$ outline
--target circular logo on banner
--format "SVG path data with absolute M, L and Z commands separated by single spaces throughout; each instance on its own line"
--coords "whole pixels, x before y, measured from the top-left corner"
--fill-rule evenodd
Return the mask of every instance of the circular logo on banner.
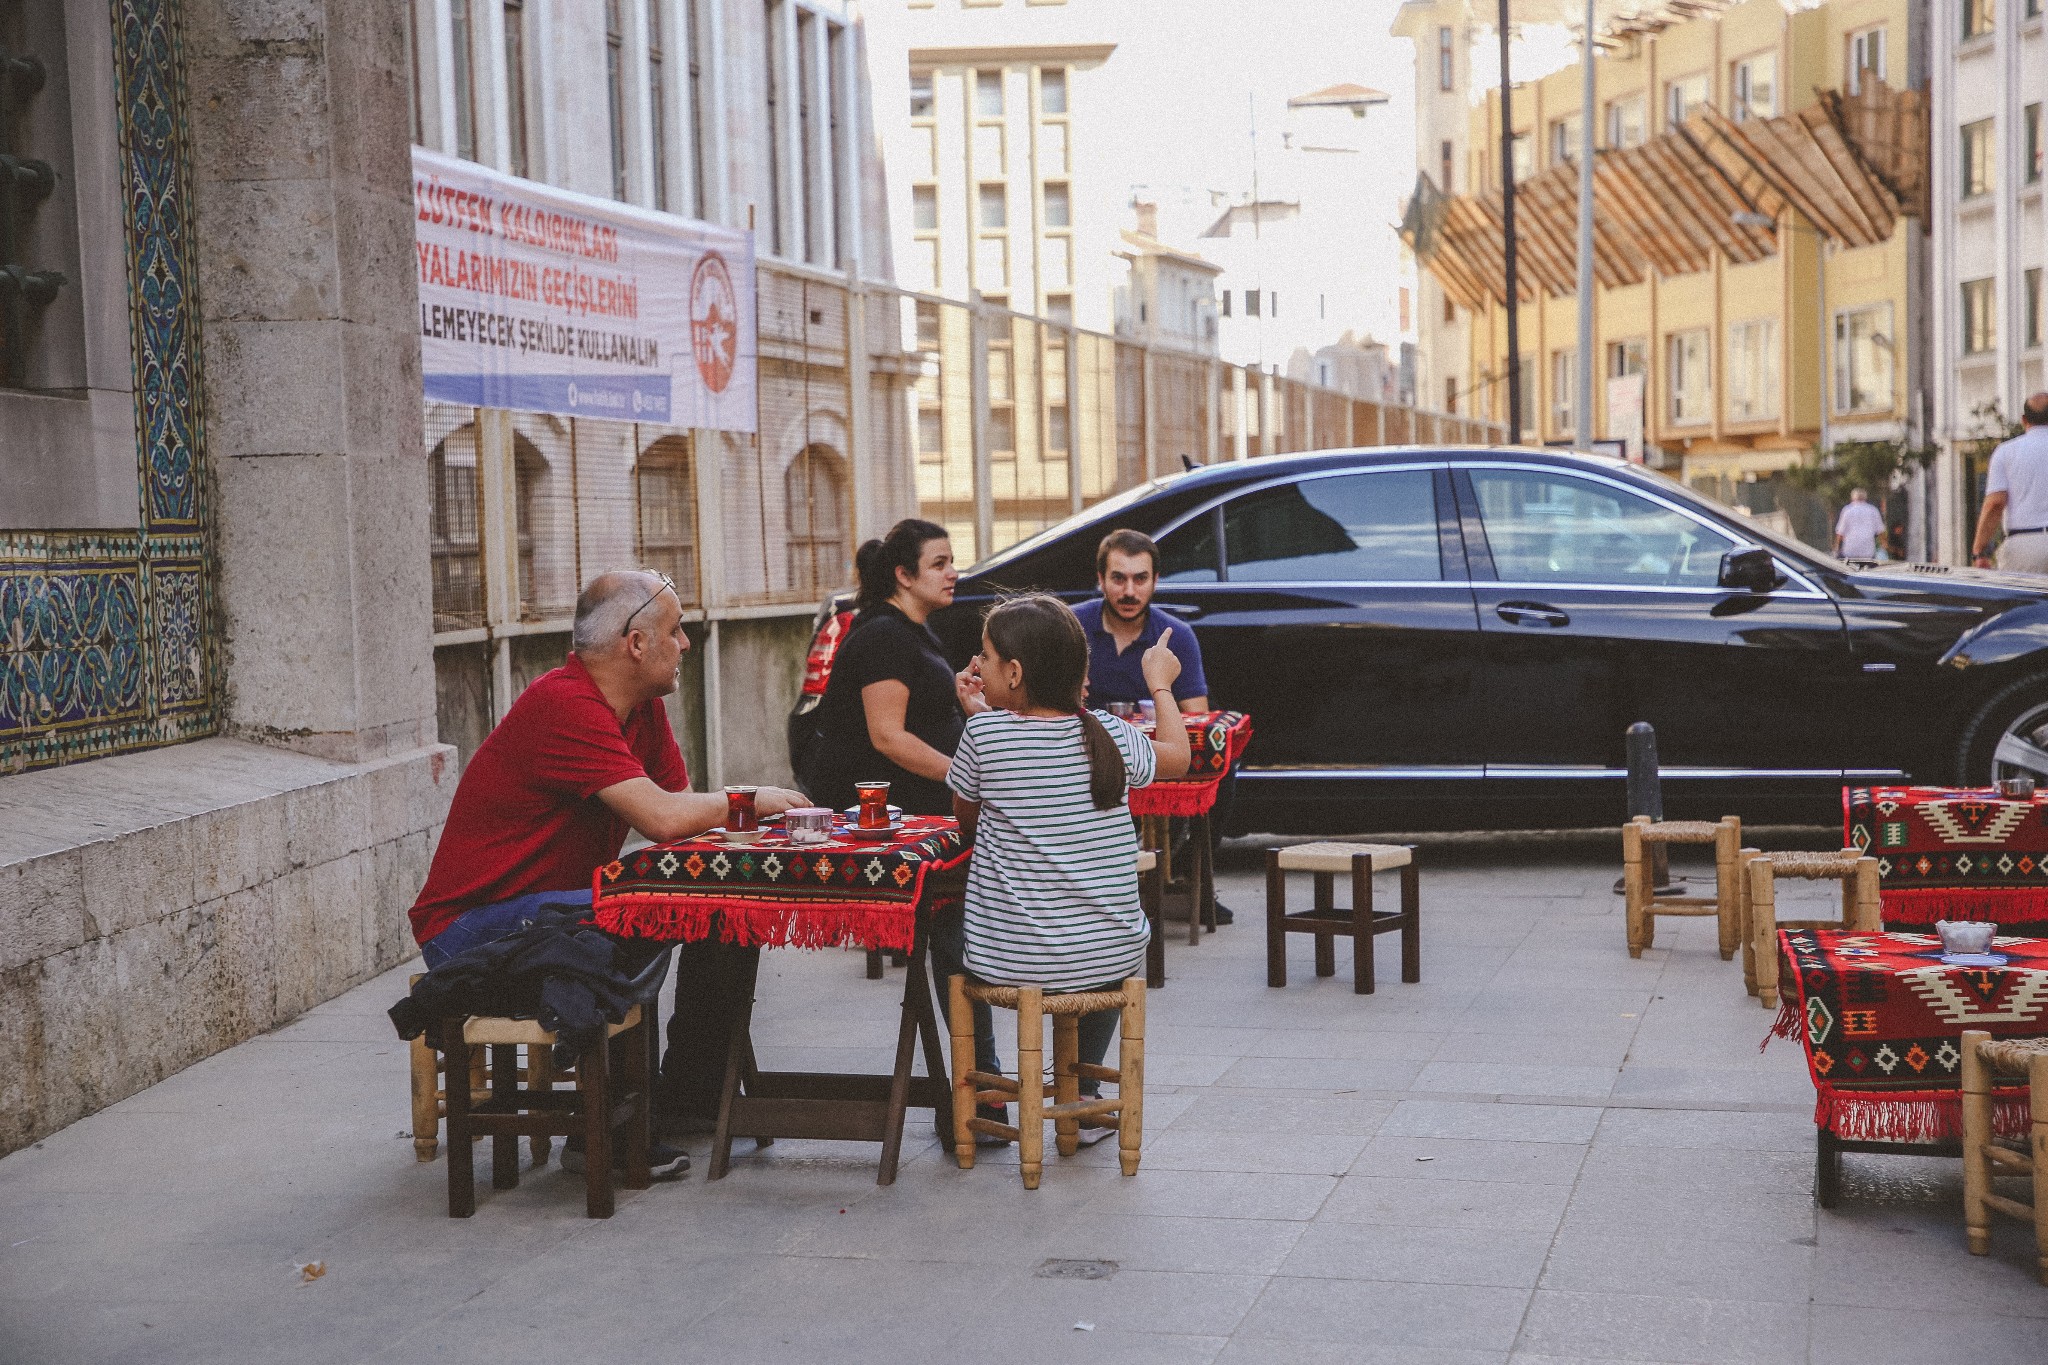
M 694 269 L 690 290 L 691 330 L 696 366 L 708 390 L 721 394 L 729 384 L 737 362 L 738 308 L 736 294 L 723 259 L 715 252 L 706 251 Z

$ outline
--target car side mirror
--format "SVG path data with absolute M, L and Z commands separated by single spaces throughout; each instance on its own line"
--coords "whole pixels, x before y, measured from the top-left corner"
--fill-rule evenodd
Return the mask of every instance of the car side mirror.
M 1751 546 L 1726 552 L 1721 558 L 1717 583 L 1721 588 L 1754 593 L 1768 593 L 1777 587 L 1781 581 L 1770 551 L 1762 547 Z

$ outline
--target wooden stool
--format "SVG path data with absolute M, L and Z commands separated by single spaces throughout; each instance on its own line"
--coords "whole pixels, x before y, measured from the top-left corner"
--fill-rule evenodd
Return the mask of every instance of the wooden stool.
M 1286 934 L 1314 933 L 1315 970 L 1318 977 L 1335 974 L 1334 942 L 1338 935 L 1348 935 L 1354 943 L 1354 993 L 1374 993 L 1374 936 L 1397 929 L 1401 932 L 1402 981 L 1419 982 L 1419 875 L 1412 846 L 1320 842 L 1267 850 L 1266 896 L 1268 986 L 1286 986 Z M 1314 873 L 1315 909 L 1289 915 L 1285 910 L 1285 874 L 1291 870 Z M 1401 870 L 1401 909 L 1397 912 L 1374 911 L 1372 873 L 1397 868 Z M 1348 910 L 1334 906 L 1334 878 L 1347 872 L 1352 880 L 1352 904 Z
M 1118 991 L 1047 993 L 1038 987 L 1010 987 L 971 983 L 962 974 L 950 978 L 949 1019 L 952 1042 L 953 1111 L 957 1161 L 962 1170 L 975 1165 L 975 1133 L 989 1133 L 1018 1142 L 1023 1185 L 1036 1190 L 1042 1170 L 1044 1121 L 1055 1122 L 1057 1150 L 1064 1157 L 1077 1151 L 1080 1118 L 1099 1118 L 1118 1129 L 1122 1174 L 1137 1174 L 1142 1133 L 1145 984 L 1142 978 L 1127 978 Z M 970 1000 L 1018 1012 L 1018 1080 L 973 1070 L 974 1034 Z M 1107 1009 L 1121 1010 L 1118 1068 L 1082 1063 L 1078 1057 L 1078 1016 Z M 1014 1127 L 974 1116 L 978 1104 L 1005 1104 L 1018 1103 L 1018 1122 Z M 1084 1078 L 1117 1084 L 1117 1096 L 1082 1100 L 1077 1085 Z M 1044 1017 L 1053 1017 L 1054 1080 L 1043 1081 Z M 1056 1103 L 1043 1104 L 1049 1094 Z
M 2038 1278 L 2048 1286 L 2048 1190 L 2042 1187 L 2042 1173 L 2048 1170 L 2048 1039 L 1994 1040 L 1986 1030 L 1967 1030 L 1962 1033 L 1962 1102 L 1965 1224 L 1968 1249 L 1972 1255 L 1988 1255 L 1993 1212 L 2034 1225 Z M 1994 1129 L 1992 1083 L 2000 1076 L 2025 1078 L 2029 1086 L 2030 1134 L 2027 1144 L 1997 1137 Z M 1991 1184 L 1997 1169 L 2031 1177 L 2030 1204 L 1994 1194 Z
M 1746 984 L 1753 981 L 1753 991 L 1767 1010 L 1778 1007 L 1779 958 L 1775 936 L 1781 928 L 1840 929 L 1875 932 L 1881 929 L 1877 860 L 1847 847 L 1839 853 L 1762 853 L 1750 859 L 1743 869 L 1748 881 L 1744 915 L 1749 924 L 1744 959 Z M 1840 920 L 1779 921 L 1776 914 L 1775 883 L 1779 877 L 1842 882 L 1842 910 Z
M 517 1137 L 523 1134 L 566 1136 L 580 1132 L 585 1136 L 587 1214 L 594 1218 L 610 1218 L 614 1210 L 612 1155 L 613 1128 L 626 1123 L 625 1185 L 640 1190 L 650 1185 L 651 1095 L 655 1040 L 651 1009 L 636 1004 L 620 1024 L 608 1026 L 606 1039 L 577 1057 L 575 1090 L 556 1091 L 549 1084 L 521 1087 L 515 1053 L 523 1045 L 530 1056 L 545 1055 L 557 1040 L 534 1020 L 479 1016 L 446 1018 L 438 1029 L 443 1053 L 489 1047 L 491 1084 L 487 1097 L 475 1100 L 468 1086 L 455 1085 L 446 1090 L 449 1216 L 466 1218 L 475 1212 L 473 1144 L 478 1137 L 492 1138 L 494 1189 L 515 1189 L 519 1179 Z M 622 1088 L 612 1087 L 613 1051 L 619 1052 Z
M 1141 848 L 1136 855 L 1136 870 L 1139 880 L 1140 900 L 1150 927 L 1150 937 L 1146 956 L 1147 988 L 1157 989 L 1165 984 L 1163 915 L 1164 889 L 1164 872 L 1159 855 L 1152 850 Z
M 438 1153 L 440 1122 L 445 1110 L 442 1057 L 421 1035 L 410 1042 L 411 1099 L 416 1161 L 431 1162 Z M 521 1082 L 539 1088 L 549 1088 L 553 1081 L 573 1078 L 573 1073 L 557 1073 L 552 1064 L 551 1048 L 524 1049 L 519 1073 Z M 470 1080 L 472 1103 L 482 1102 L 489 1092 L 485 1049 L 479 1046 L 470 1048 Z M 552 1151 L 552 1138 L 537 1133 L 529 1138 L 535 1167 L 545 1164 Z M 411 974 L 408 984 L 417 984 L 422 974 Z
M 1739 818 L 1726 815 L 1718 823 L 1701 821 L 1653 821 L 1647 816 L 1638 816 L 1622 827 L 1628 953 L 1635 959 L 1654 943 L 1654 918 L 1659 915 L 1698 917 L 1712 915 L 1718 918 L 1720 955 L 1724 961 L 1732 958 L 1739 944 L 1741 883 L 1739 872 L 1741 833 Z M 1712 844 L 1715 852 L 1715 896 L 1657 895 L 1650 850 L 1657 845 Z

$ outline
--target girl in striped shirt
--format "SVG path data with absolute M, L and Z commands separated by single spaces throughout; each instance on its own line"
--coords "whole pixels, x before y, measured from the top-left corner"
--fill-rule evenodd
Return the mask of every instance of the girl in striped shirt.
M 1138 842 L 1127 802 L 1127 789 L 1185 775 L 1191 757 L 1186 729 L 1169 723 L 1157 740 L 1121 719 L 1089 711 L 1082 706 L 1088 659 L 1086 635 L 1073 612 L 1054 596 L 1028 595 L 1001 602 L 985 618 L 981 651 L 968 670 L 992 709 L 968 720 L 949 773 L 956 815 L 974 846 L 965 905 L 963 966 L 978 980 L 998 985 L 1033 985 L 1059 992 L 1117 989 L 1125 978 L 1141 974 L 1149 932 L 1134 871 Z M 1161 716 L 1178 717 L 1171 686 L 1181 667 L 1164 637 L 1141 657 L 1143 673 Z M 1116 1010 L 1083 1015 L 1077 1027 L 1081 1060 L 1100 1066 L 1116 1030 Z M 995 1071 L 992 1028 L 977 1019 L 978 1066 Z M 1084 1079 L 1082 1091 L 1092 1095 L 1099 1087 Z

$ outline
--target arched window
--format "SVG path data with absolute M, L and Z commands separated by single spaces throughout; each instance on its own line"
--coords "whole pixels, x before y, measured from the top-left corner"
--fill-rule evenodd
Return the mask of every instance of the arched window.
M 698 601 L 694 480 L 689 438 L 672 434 L 657 440 L 641 455 L 635 470 L 638 565 L 669 574 L 684 604 Z
M 515 476 L 515 528 L 521 620 L 540 620 L 547 614 L 539 598 L 535 563 L 534 508 L 536 490 L 549 471 L 548 463 L 529 439 L 521 433 L 513 433 Z
M 813 595 L 845 585 L 853 576 L 848 531 L 850 517 L 846 502 L 846 483 L 840 458 L 830 447 L 814 444 L 801 450 L 785 471 L 786 541 L 788 548 L 791 589 Z
M 479 492 L 477 473 L 475 427 L 466 425 L 442 440 L 430 455 L 430 547 L 434 628 L 438 631 L 474 628 L 484 623 L 484 600 L 479 551 Z

